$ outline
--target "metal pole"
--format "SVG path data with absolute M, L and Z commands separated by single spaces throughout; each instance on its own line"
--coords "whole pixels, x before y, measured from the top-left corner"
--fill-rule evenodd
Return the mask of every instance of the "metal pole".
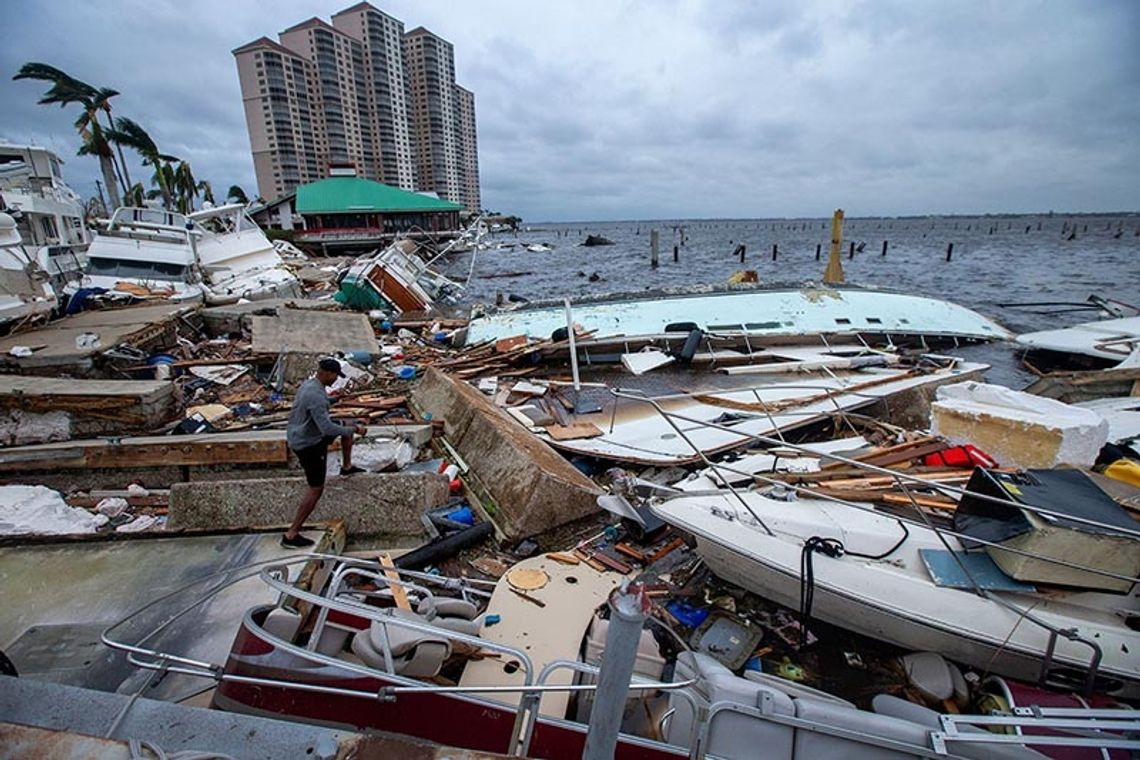
M 652 604 L 642 584 L 625 585 L 612 591 L 609 597 L 610 617 L 605 649 L 600 669 L 598 686 L 590 715 L 587 737 L 582 760 L 613 760 L 643 624 L 649 613 Z
M 576 349 L 576 339 L 572 314 L 571 306 L 569 298 L 564 298 L 571 365 L 572 371 L 573 385 L 575 393 L 575 401 L 577 404 L 577 399 L 580 392 L 580 383 L 577 354 Z

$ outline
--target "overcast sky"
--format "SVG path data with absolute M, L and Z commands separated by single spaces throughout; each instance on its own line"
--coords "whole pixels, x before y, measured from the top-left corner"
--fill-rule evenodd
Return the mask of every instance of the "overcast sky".
M 719 0 L 419 2 L 395 0 L 373 3 L 412 28 L 423 25 L 455 44 L 457 81 L 475 92 L 484 206 L 533 221 L 692 217 L 826 216 L 838 206 L 852 215 L 1140 210 L 1140 1 L 862 2 L 734 2 Z M 46 86 L 10 78 L 28 60 L 52 64 L 83 80 L 120 91 L 113 108 L 143 124 L 164 151 L 189 159 L 196 173 L 222 192 L 236 182 L 253 197 L 256 188 L 232 48 L 315 15 L 327 20 L 351 0 L 120 0 L 4 0 L 0 43 L 0 137 L 52 147 L 65 159 L 67 181 L 85 196 L 94 194 L 98 163 L 76 155 L 75 110 L 35 105 Z

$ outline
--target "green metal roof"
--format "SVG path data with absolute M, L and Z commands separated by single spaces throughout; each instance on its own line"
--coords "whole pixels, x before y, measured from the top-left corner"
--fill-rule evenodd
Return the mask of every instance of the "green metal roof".
M 296 191 L 296 209 L 299 214 L 316 213 L 390 212 L 435 211 L 439 212 L 458 211 L 462 209 L 462 205 L 403 190 L 389 185 L 357 177 L 331 177 L 312 183 L 299 186 Z

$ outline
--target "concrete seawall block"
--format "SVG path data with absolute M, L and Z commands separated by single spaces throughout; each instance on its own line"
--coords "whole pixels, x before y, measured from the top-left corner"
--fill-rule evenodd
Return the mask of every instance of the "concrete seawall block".
M 314 521 L 344 518 L 349 535 L 419 536 L 423 534 L 422 513 L 427 509 L 444 504 L 448 498 L 448 482 L 444 476 L 433 473 L 402 473 L 380 474 L 362 473 L 346 477 L 333 477 L 328 480 L 321 500 L 310 519 Z M 286 524 L 292 520 L 298 501 L 306 488 L 304 479 L 291 477 L 182 483 L 172 484 L 168 527 L 173 530 L 185 529 L 224 528 Z
M 502 413 L 478 390 L 433 368 L 426 373 L 413 394 L 416 402 L 436 419 L 444 419 L 446 435 L 497 503 L 496 523 L 510 538 L 520 538 L 538 533 L 593 513 L 597 510 L 596 498 L 601 492 L 597 486 L 550 447 Z

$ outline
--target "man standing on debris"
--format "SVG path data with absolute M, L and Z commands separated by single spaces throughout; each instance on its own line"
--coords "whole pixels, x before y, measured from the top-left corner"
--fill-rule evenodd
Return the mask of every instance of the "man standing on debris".
M 340 364 L 336 359 L 326 358 L 319 360 L 317 373 L 301 385 L 294 400 L 287 428 L 287 444 L 296 455 L 304 471 L 308 487 L 301 499 L 294 520 L 281 541 L 282 546 L 293 548 L 305 548 L 314 545 L 313 541 L 300 535 L 301 528 L 317 504 L 323 492 L 326 475 L 328 447 L 337 437 L 341 438 L 342 465 L 340 472 L 343 476 L 364 471 L 354 466 L 351 459 L 353 434 L 364 435 L 367 429 L 362 425 L 346 426 L 332 421 L 329 412 L 329 398 L 325 389 L 343 375 Z

